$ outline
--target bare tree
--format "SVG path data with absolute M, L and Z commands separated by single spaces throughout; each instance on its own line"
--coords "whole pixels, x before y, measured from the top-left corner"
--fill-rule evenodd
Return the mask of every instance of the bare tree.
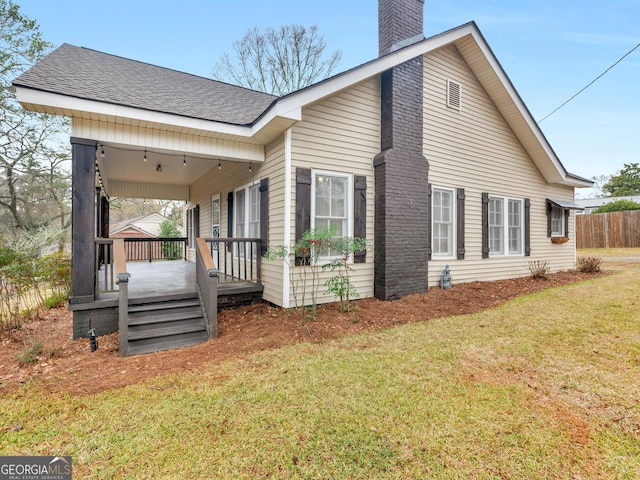
M 0 0 L 0 243 L 14 241 L 21 233 L 29 233 L 56 225 L 63 231 L 69 224 L 69 174 L 65 167 L 70 157 L 68 145 L 61 146 L 58 135 L 67 128 L 67 121 L 61 118 L 25 111 L 16 101 L 11 81 L 47 53 L 52 45 L 42 40 L 36 22 L 22 15 L 18 6 L 10 0 Z
M 247 31 L 243 38 L 234 42 L 232 56 L 225 52 L 214 67 L 213 77 L 218 80 L 280 96 L 298 90 L 330 76 L 342 58 L 341 50 L 334 51 L 328 58 L 323 57 L 327 43 L 318 33 L 318 27 L 315 25 L 308 28 L 301 25 L 285 25 L 276 30 L 269 27 L 263 34 L 255 27 Z

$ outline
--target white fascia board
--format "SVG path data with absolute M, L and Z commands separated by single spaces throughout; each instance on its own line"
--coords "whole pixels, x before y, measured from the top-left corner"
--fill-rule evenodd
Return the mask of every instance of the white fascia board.
M 564 181 L 558 183 L 562 183 L 561 184 L 577 188 L 590 188 L 594 186 L 594 182 L 586 179 L 579 179 L 568 175 Z
M 62 112 L 67 116 L 87 117 L 85 115 L 103 115 L 118 118 L 124 118 L 198 131 L 213 132 L 247 138 L 251 137 L 251 128 L 249 127 L 228 124 L 206 120 L 193 118 L 113 104 L 78 98 L 17 86 L 16 91 L 16 98 L 19 103 L 36 105 Z

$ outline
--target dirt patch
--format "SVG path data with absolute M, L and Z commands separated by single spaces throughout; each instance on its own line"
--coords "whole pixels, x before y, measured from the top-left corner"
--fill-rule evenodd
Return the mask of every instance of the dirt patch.
M 430 289 L 428 293 L 411 295 L 390 303 L 374 299 L 365 299 L 354 302 L 357 312 L 341 313 L 337 304 L 319 305 L 316 321 L 308 321 L 298 312 L 262 304 L 221 311 L 218 320 L 218 338 L 193 347 L 124 358 L 119 358 L 117 333 L 98 338 L 99 350 L 91 353 L 88 339 L 72 340 L 72 314 L 65 308 L 51 309 L 45 317 L 24 327 L 29 330 L 0 335 L 0 391 L 8 391 L 27 381 L 36 382 L 48 391 L 78 394 L 91 394 L 132 384 L 146 378 L 186 369 L 191 369 L 210 361 L 218 362 L 244 354 L 275 348 L 303 341 L 321 342 L 348 334 L 374 330 L 447 316 L 472 313 L 501 304 L 515 297 L 548 288 L 568 284 L 599 275 L 570 271 L 551 274 L 548 280 L 537 280 L 527 277 L 489 282 L 476 282 L 454 285 L 450 290 Z M 17 358 L 29 344 L 29 337 L 44 341 L 44 350 L 34 363 L 24 365 Z

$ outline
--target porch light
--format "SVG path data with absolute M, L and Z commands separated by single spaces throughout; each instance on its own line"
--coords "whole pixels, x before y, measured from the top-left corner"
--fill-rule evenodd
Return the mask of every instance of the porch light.
M 252 172 L 253 171 L 252 167 L 252 163 L 250 163 L 249 167 L 249 171 Z
M 219 158 L 218 169 L 219 170 L 223 169 L 222 168 L 221 161 Z
M 104 147 L 105 146 L 101 145 L 101 158 L 103 159 L 105 158 L 105 154 Z
M 163 168 L 161 164 L 157 164 L 156 169 L 156 170 L 158 173 L 162 172 Z
M 147 152 L 145 148 L 144 155 L 144 159 L 143 157 L 144 162 L 147 162 Z
M 186 166 L 186 157 L 187 156 L 183 155 L 183 166 Z

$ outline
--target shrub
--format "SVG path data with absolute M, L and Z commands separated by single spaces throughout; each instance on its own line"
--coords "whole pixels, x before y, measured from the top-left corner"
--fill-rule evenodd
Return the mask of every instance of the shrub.
M 531 275 L 533 279 L 538 279 L 547 280 L 550 273 L 549 261 L 530 261 L 529 264 L 529 268 Z
M 49 309 L 57 307 L 60 307 L 65 305 L 68 299 L 68 295 L 64 294 L 54 294 L 54 295 L 47 297 L 44 302 L 46 308 Z
M 182 258 L 183 247 L 181 242 L 173 241 L 162 241 L 162 252 L 164 260 L 177 260 Z M 177 222 L 167 219 L 160 224 L 160 236 L 163 238 L 180 238 L 182 234 L 178 228 Z
M 634 201 L 623 199 L 613 201 L 602 205 L 593 211 L 592 213 L 605 213 L 618 211 L 633 210 L 640 210 L 640 204 Z
M 23 364 L 28 364 L 36 362 L 43 349 L 43 341 L 39 341 L 35 343 L 30 347 L 25 347 L 23 353 L 17 356 L 18 360 Z
M 304 314 L 311 319 L 315 319 L 319 286 L 319 271 L 329 271 L 337 273 L 325 282 L 326 292 L 334 295 L 339 301 L 343 311 L 351 311 L 350 300 L 359 297 L 355 287 L 351 282 L 349 275 L 353 270 L 347 263 L 347 259 L 355 252 L 369 248 L 367 239 L 336 236 L 337 230 L 336 225 L 318 227 L 305 231 L 301 239 L 296 242 L 292 249 L 281 247 L 269 248 L 264 258 L 268 260 L 283 258 L 290 267 L 294 264 L 297 268 L 290 268 L 290 283 L 296 308 L 301 307 Z M 319 265 L 322 256 L 332 256 L 339 257 L 324 265 Z M 310 296 L 310 304 L 307 298 L 307 292 Z
M 601 258 L 595 257 L 581 257 L 577 259 L 577 267 L 580 272 L 587 273 L 599 273 L 601 270 Z

